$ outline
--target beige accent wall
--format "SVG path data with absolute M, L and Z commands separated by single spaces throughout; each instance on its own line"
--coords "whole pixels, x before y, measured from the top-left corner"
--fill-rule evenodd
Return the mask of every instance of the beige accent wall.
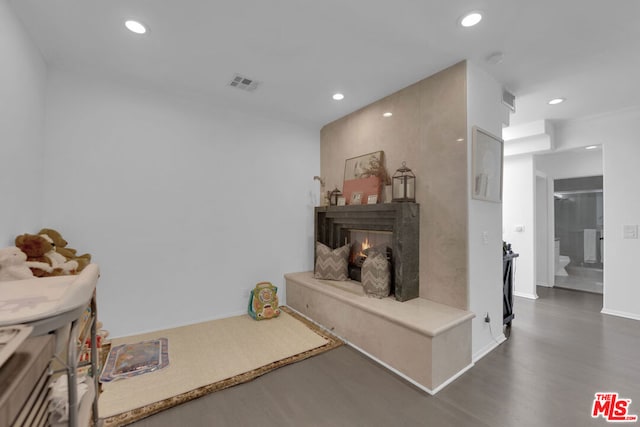
M 463 61 L 348 115 L 324 126 L 321 131 L 321 174 L 327 181 L 327 189 L 342 188 L 345 159 L 380 150 L 384 151 L 387 169 L 392 175 L 404 160 L 417 176 L 416 200 L 421 204 L 420 267 L 420 297 L 465 310 L 469 308 L 468 293 L 468 226 L 466 80 L 466 62 Z M 383 117 L 383 113 L 388 111 L 394 114 L 388 118 Z

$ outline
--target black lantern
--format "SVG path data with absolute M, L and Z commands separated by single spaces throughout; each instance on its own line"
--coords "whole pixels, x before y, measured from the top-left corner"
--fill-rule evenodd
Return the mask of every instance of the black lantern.
M 330 205 L 333 206 L 337 206 L 338 204 L 338 198 L 343 195 L 342 194 L 340 190 L 336 187 L 335 189 L 330 192 L 329 197 Z
M 402 162 L 402 167 L 395 172 L 392 178 L 392 202 L 415 202 L 415 176 L 412 171 L 412 170 L 406 167 L 406 162 Z

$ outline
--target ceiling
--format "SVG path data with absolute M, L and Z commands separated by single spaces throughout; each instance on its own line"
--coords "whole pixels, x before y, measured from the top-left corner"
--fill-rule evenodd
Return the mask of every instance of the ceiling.
M 510 117 L 513 125 L 540 119 L 566 120 L 637 107 L 640 102 L 640 26 L 637 21 L 640 11 L 639 0 L 393 0 L 243 0 L 111 0 L 107 1 L 57 0 L 9 0 L 50 66 L 93 73 L 173 93 L 197 97 L 212 103 L 315 127 L 319 127 L 464 59 L 474 62 L 516 95 L 517 112 Z M 235 72 L 262 82 L 255 92 L 245 92 L 227 86 Z M 481 10 L 484 18 L 476 27 L 464 28 L 457 24 L 460 17 L 470 10 Z M 126 19 L 138 19 L 150 28 L 146 35 L 131 34 L 123 25 Z M 485 59 L 495 51 L 505 54 L 502 63 L 492 64 Z M 553 97 L 564 97 L 567 101 L 554 107 L 546 103 Z M 345 93 L 345 99 L 338 102 L 330 98 L 335 91 Z

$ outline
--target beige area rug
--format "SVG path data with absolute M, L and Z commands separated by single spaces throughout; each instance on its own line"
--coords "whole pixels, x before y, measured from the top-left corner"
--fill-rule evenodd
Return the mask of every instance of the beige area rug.
M 169 366 L 161 370 L 134 377 L 103 384 L 103 391 L 99 399 L 99 414 L 104 426 L 123 426 L 161 411 L 207 394 L 245 382 L 278 368 L 307 358 L 342 345 L 342 341 L 324 331 L 306 319 L 286 307 L 282 307 L 282 314 L 276 319 L 256 321 L 247 315 L 239 316 L 145 334 L 115 339 L 111 342 L 112 346 L 163 337 L 169 340 Z

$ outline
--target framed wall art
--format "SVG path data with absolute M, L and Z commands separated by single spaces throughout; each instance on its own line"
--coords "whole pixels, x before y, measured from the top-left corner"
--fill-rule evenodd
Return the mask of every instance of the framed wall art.
M 388 174 L 384 166 L 384 155 L 383 151 L 378 151 L 345 160 L 345 168 L 343 190 L 344 197 L 353 204 L 352 195 L 355 192 L 362 192 L 359 205 L 370 196 L 374 195 L 379 198 L 381 194 L 382 185 L 386 184 L 388 179 Z
M 472 192 L 472 197 L 475 199 L 499 203 L 502 201 L 503 158 L 503 140 L 474 125 L 472 132 L 472 180 L 471 184 Z

